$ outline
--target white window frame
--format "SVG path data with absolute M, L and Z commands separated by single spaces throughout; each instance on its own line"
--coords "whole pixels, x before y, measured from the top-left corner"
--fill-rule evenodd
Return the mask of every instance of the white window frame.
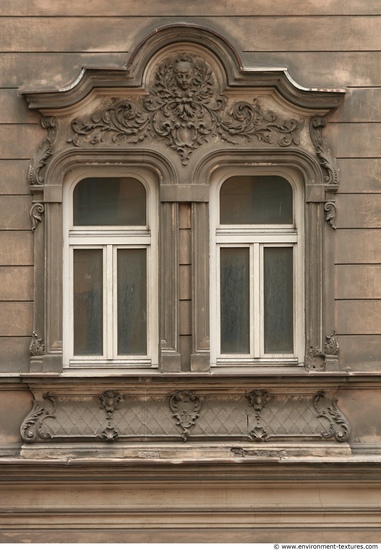
M 63 369 L 113 369 L 158 368 L 158 214 L 158 184 L 149 170 L 98 166 L 94 169 L 86 167 L 72 172 L 65 178 L 63 193 Z M 75 187 L 81 180 L 92 177 L 131 177 L 141 182 L 146 189 L 146 226 L 73 226 L 73 195 Z M 118 249 L 145 249 L 147 262 L 147 355 L 117 355 L 117 318 L 116 295 L 116 255 Z M 73 253 L 74 249 L 103 249 L 103 356 L 75 356 L 73 330 L 74 325 L 73 310 Z
M 304 187 L 302 179 L 298 172 L 292 169 L 283 170 L 277 167 L 251 167 L 222 168 L 215 171 L 210 182 L 210 330 L 210 349 L 211 367 L 277 366 L 303 365 L 305 356 L 305 303 L 304 264 Z M 293 223 L 278 225 L 235 225 L 220 224 L 220 191 L 224 182 L 232 176 L 281 176 L 290 183 L 293 195 Z M 294 353 L 272 354 L 264 354 L 263 319 L 263 250 L 265 246 L 293 247 L 293 349 Z M 221 328 L 220 299 L 220 251 L 222 247 L 239 247 L 250 248 L 250 294 L 253 298 L 250 302 L 250 354 L 222 354 L 220 339 Z M 259 265 L 258 269 L 253 269 L 253 265 Z M 253 320 L 260 318 L 259 324 Z

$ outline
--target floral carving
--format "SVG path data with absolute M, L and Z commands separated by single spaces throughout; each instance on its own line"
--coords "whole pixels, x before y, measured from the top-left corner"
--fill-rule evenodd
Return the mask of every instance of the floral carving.
M 53 436 L 49 432 L 43 430 L 42 424 L 46 418 L 55 418 L 54 414 L 55 410 L 55 404 L 52 395 L 47 393 L 43 395 L 44 403 L 39 402 L 33 398 L 33 406 L 31 411 L 21 425 L 20 431 L 22 439 L 27 442 L 34 442 L 36 438 L 47 439 Z
M 249 432 L 249 437 L 253 440 L 257 442 L 263 442 L 268 440 L 269 436 L 267 432 L 264 427 L 260 426 L 256 426 Z
M 45 350 L 45 346 L 42 342 L 42 338 L 38 338 L 36 331 L 32 331 L 32 339 L 29 347 L 29 351 L 31 356 L 39 356 L 43 355 Z
M 181 391 L 171 396 L 169 405 L 175 419 L 177 420 L 176 425 L 180 426 L 182 430 L 182 436 L 185 441 L 189 438 L 189 431 L 195 424 L 201 408 L 201 401 L 199 397 L 192 392 L 188 391 Z
M 316 153 L 323 168 L 326 174 L 325 179 L 326 183 L 331 184 L 338 185 L 339 181 L 339 173 L 335 159 L 332 154 L 323 137 L 322 132 L 327 123 L 324 117 L 317 116 L 312 118 L 310 124 L 310 133 L 313 144 L 314 144 Z
M 345 442 L 349 438 L 350 432 L 350 427 L 348 422 L 344 416 L 337 407 L 337 399 L 333 399 L 331 405 L 324 409 L 319 410 L 319 403 L 325 396 L 324 391 L 319 391 L 314 397 L 313 404 L 315 409 L 318 414 L 318 418 L 325 418 L 329 423 L 329 427 L 328 431 L 324 431 L 320 434 L 325 440 L 334 437 L 339 442 Z
M 101 437 L 107 441 L 113 441 L 119 437 L 119 433 L 113 424 L 113 414 L 119 407 L 120 402 L 122 398 L 121 394 L 112 390 L 108 390 L 103 393 L 99 398 L 101 403 L 101 407 L 106 413 L 107 425 L 101 433 Z
M 163 140 L 170 147 L 178 153 L 181 158 L 183 165 L 187 164 L 193 151 L 209 141 L 210 137 L 218 137 L 223 141 L 236 145 L 238 137 L 249 143 L 253 137 L 266 143 L 273 143 L 275 138 L 279 146 L 299 145 L 303 121 L 294 119 L 279 121 L 277 115 L 270 111 L 263 110 L 256 98 L 252 103 L 244 101 L 237 102 L 227 110 L 227 97 L 219 94 L 215 77 L 212 70 L 204 60 L 197 56 L 183 54 L 165 59 L 157 68 L 154 81 L 148 95 L 138 100 L 114 98 L 110 106 L 99 112 L 92 115 L 88 121 L 77 119 L 72 121 L 72 129 L 76 135 L 68 141 L 78 147 L 84 140 L 93 145 L 106 141 L 110 135 L 113 143 L 123 140 L 133 144 L 141 142 L 148 138 Z
M 271 398 L 269 394 L 266 390 L 257 389 L 252 391 L 246 396 L 251 406 L 255 412 L 256 421 L 257 425 L 249 432 L 249 437 L 255 441 L 261 442 L 268 440 L 268 435 L 266 430 L 260 425 L 260 421 L 261 415 L 263 409 L 267 404 Z
M 263 390 L 254 390 L 249 393 L 246 397 L 252 407 L 255 411 L 257 420 L 259 421 L 262 410 L 270 400 L 271 398 L 267 391 Z
M 31 161 L 29 169 L 29 180 L 31 186 L 38 185 L 42 185 L 44 182 L 44 173 L 47 162 L 53 152 L 53 148 L 57 132 L 57 122 L 55 117 L 43 117 L 41 120 L 41 126 L 48 131 L 47 137 L 43 140 Z

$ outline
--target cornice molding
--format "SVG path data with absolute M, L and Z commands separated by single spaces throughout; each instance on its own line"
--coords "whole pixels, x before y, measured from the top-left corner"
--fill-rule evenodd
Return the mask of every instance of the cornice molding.
M 119 69 L 105 68 L 83 68 L 78 76 L 71 84 L 60 90 L 21 90 L 21 94 L 25 96 L 30 108 L 40 110 L 41 112 L 62 109 L 74 105 L 82 100 L 95 88 L 135 88 L 143 85 L 143 75 L 149 60 L 163 48 L 180 42 L 197 47 L 215 57 L 223 67 L 226 75 L 228 87 L 274 88 L 285 99 L 296 106 L 311 110 L 321 110 L 322 114 L 337 107 L 345 92 L 343 89 L 327 89 L 305 88 L 294 81 L 285 68 L 262 68 L 245 67 L 238 51 L 229 40 L 216 31 L 201 25 L 180 22 L 153 29 L 143 38 L 132 52 L 125 66 Z

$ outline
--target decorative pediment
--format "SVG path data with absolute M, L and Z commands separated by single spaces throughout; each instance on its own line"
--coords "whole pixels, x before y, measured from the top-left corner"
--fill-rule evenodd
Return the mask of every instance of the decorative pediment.
M 187 165 L 192 152 L 216 137 L 220 143 L 235 145 L 249 144 L 254 140 L 283 147 L 300 144 L 300 133 L 305 120 L 294 118 L 283 119 L 270 110 L 262 107 L 260 102 L 256 97 L 251 101 L 229 101 L 227 96 L 220 93 L 215 73 L 208 63 L 198 55 L 178 54 L 166 58 L 155 68 L 153 82 L 146 96 L 135 99 L 113 98 L 109 105 L 93 114 L 88 118 L 75 118 L 70 125 L 74 136 L 67 141 L 76 146 L 106 144 L 139 144 L 147 140 L 163 142 L 180 156 L 183 165 Z
M 39 92 L 24 92 L 31 108 L 37 108 L 44 116 L 41 123 L 49 133 L 31 162 L 30 181 L 32 186 L 44 185 L 44 175 L 53 157 L 80 150 L 130 150 L 160 154 L 181 173 L 185 182 L 189 182 L 191 173 L 183 170 L 187 165 L 192 171 L 204 158 L 218 150 L 294 149 L 306 154 L 320 167 L 322 184 L 337 185 L 338 181 L 334 158 L 323 138 L 322 131 L 326 123 L 324 116 L 333 108 L 337 107 L 343 94 L 342 90 L 309 90 L 295 84 L 285 69 L 245 68 L 237 51 L 224 37 L 214 31 L 195 25 L 177 24 L 160 28 L 143 39 L 130 55 L 125 68 L 116 70 L 104 69 L 84 70 L 74 84 L 61 91 Z

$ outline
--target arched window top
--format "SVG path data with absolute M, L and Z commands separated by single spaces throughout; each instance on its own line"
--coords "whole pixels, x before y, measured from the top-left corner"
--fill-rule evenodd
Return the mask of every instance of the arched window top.
M 276 175 L 238 175 L 228 178 L 222 185 L 220 191 L 220 224 L 231 225 L 237 224 L 244 225 L 293 224 L 293 192 L 290 183 L 283 177 Z
M 146 190 L 144 186 L 138 179 L 131 177 L 90 177 L 80 180 L 74 189 L 73 200 L 73 222 L 75 226 L 146 226 Z

